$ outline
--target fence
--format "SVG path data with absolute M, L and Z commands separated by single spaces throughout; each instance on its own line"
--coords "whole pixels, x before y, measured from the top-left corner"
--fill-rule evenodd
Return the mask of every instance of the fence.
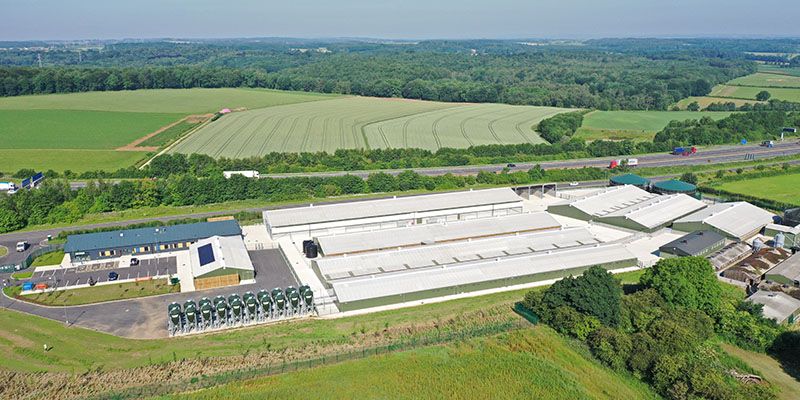
M 4 265 L 0 266 L 0 273 L 10 272 L 27 269 L 32 263 L 34 259 L 46 253 L 52 252 L 54 251 L 63 249 L 63 245 L 50 245 L 44 246 L 32 251 L 20 264 L 12 264 Z
M 312 358 L 288 361 L 240 370 L 231 371 L 215 375 L 192 378 L 190 381 L 154 384 L 132 388 L 117 392 L 103 394 L 94 398 L 101 399 L 111 398 L 118 399 L 128 399 L 150 397 L 173 393 L 187 392 L 226 384 L 232 382 L 304 370 L 309 368 L 330 365 L 346 361 L 361 359 L 372 356 L 410 350 L 422 347 L 459 341 L 484 336 L 492 335 L 530 327 L 530 323 L 522 320 L 510 320 L 505 322 L 481 326 L 454 332 L 444 332 L 438 331 L 437 334 L 408 340 L 392 344 L 339 353 Z

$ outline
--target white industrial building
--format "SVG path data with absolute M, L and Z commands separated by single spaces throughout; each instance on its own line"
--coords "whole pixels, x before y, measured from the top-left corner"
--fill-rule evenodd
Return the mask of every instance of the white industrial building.
M 484 238 L 558 229 L 562 225 L 547 212 L 537 212 L 510 215 L 493 218 L 483 218 L 472 220 L 416 225 L 405 228 L 398 228 L 336 235 L 320 236 L 315 239 L 323 255 L 329 256 L 360 253 L 419 246 L 472 239 Z
M 673 224 L 673 228 L 681 231 L 690 232 L 701 230 L 713 230 L 733 240 L 744 241 L 756 235 L 767 225 L 773 222 L 775 215 L 767 211 L 746 202 L 731 202 L 727 203 L 717 203 L 699 211 L 677 220 Z
M 606 188 L 575 199 L 571 199 L 548 207 L 548 211 L 553 213 L 583 220 L 592 220 L 631 229 L 652 232 L 668 225 L 678 219 L 706 207 L 703 202 L 684 194 L 661 195 L 650 193 L 638 187 L 631 185 L 623 185 Z
M 590 266 L 597 265 L 610 269 L 637 266 L 637 258 L 620 244 L 603 244 L 584 228 L 568 228 L 556 230 L 429 245 L 348 256 L 326 257 L 313 261 L 313 267 L 319 278 L 335 291 L 340 309 L 345 310 L 420 299 L 496 287 L 563 277 L 570 274 L 578 274 Z
M 398 197 L 387 199 L 362 201 L 327 205 L 313 205 L 304 207 L 264 211 L 263 216 L 267 230 L 272 238 L 278 238 L 289 235 L 312 237 L 369 230 L 385 229 L 422 224 L 473 219 L 522 213 L 522 199 L 509 188 L 474 190 L 420 196 Z
M 203 289 L 238 284 L 244 281 L 250 281 L 254 279 L 254 267 L 241 236 L 214 236 L 209 238 L 200 240 L 190 246 L 189 253 L 189 264 L 195 289 Z

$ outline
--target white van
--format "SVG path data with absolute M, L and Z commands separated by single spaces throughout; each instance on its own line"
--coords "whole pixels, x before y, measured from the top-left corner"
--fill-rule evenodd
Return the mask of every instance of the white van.
M 27 242 L 23 241 L 19 242 L 17 242 L 16 247 L 16 251 L 19 252 L 24 252 L 27 248 L 28 245 Z

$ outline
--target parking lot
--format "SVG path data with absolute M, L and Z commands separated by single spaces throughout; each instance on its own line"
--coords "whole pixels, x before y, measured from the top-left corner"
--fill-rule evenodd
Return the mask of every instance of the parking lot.
M 118 280 L 135 279 L 155 276 L 172 275 L 177 274 L 177 266 L 176 257 L 164 257 L 166 258 L 145 259 L 139 260 L 139 265 L 133 266 L 125 265 L 121 267 L 119 261 L 81 265 L 71 268 L 39 272 L 35 273 L 31 280 L 35 283 L 46 283 L 51 287 L 73 286 L 87 284 L 91 281 L 98 283 L 109 281 L 109 273 L 113 271 L 118 274 Z

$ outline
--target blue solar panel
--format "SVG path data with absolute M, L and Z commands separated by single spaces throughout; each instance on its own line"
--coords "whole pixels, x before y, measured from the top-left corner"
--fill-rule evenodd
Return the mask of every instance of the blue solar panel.
M 43 177 L 44 177 L 42 172 L 38 172 L 40 173 L 36 173 L 31 179 L 34 184 L 39 182 L 39 181 L 43 179 Z
M 24 189 L 25 188 L 29 187 L 31 182 L 30 179 L 31 178 L 27 178 L 23 180 L 21 185 Z
M 205 244 L 207 245 L 200 246 L 197 250 L 198 252 L 200 265 L 202 266 L 206 265 L 215 261 L 214 253 L 211 244 Z

